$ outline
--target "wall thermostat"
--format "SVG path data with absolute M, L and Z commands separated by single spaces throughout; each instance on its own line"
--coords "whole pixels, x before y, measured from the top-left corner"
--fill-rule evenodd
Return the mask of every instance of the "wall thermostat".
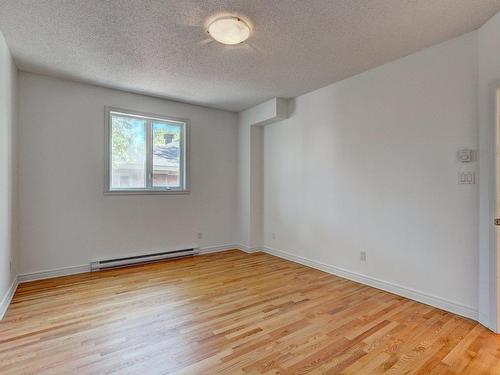
M 457 158 L 459 162 L 465 163 L 474 161 L 474 150 L 470 149 L 459 149 L 457 153 Z

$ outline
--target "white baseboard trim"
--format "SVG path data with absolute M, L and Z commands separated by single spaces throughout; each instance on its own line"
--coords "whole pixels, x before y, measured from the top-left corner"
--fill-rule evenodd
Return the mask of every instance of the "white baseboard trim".
M 88 264 L 66 267 L 55 269 L 48 270 L 18 275 L 18 282 L 21 283 L 32 281 L 52 278 L 82 273 L 86 272 L 90 272 L 90 260 Z M 200 248 L 200 255 L 224 251 L 238 248 L 238 246 L 234 244 L 229 244 L 227 245 L 215 246 Z
M 17 277 L 15 277 L 6 293 L 2 299 L 0 303 L 0 320 L 2 320 L 5 315 L 14 295 L 18 285 L 18 281 Z
M 392 293 L 447 311 L 478 321 L 478 312 L 475 308 L 409 288 L 400 285 L 357 273 L 338 267 L 292 254 L 285 251 L 267 247 L 263 247 L 262 251 L 274 256 L 282 258 L 304 265 L 338 276 Z
M 47 270 L 19 275 L 18 278 L 19 283 L 22 283 L 32 281 L 52 278 L 82 273 L 86 272 L 90 272 L 90 261 L 89 264 L 83 265 L 72 266 L 55 269 Z
M 479 311 L 478 314 L 478 322 L 489 329 L 498 334 L 500 332 L 496 324 L 496 322 L 492 321 L 488 315 L 483 313 L 484 312 Z
M 207 254 L 220 252 L 230 250 L 238 249 L 238 245 L 234 244 L 227 244 L 229 245 L 213 246 L 209 247 L 199 248 L 199 255 L 202 255 Z
M 262 247 L 249 247 L 245 245 L 241 244 L 236 244 L 235 247 L 237 249 L 243 251 L 247 253 L 252 253 L 261 251 L 265 251 L 264 250 Z

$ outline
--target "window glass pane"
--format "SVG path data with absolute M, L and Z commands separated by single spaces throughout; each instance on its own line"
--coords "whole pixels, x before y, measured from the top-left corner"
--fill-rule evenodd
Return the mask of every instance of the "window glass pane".
M 153 187 L 182 188 L 181 167 L 182 144 L 181 140 L 182 132 L 182 126 L 178 124 L 158 121 L 154 120 L 152 123 L 153 155 L 152 182 Z
M 111 189 L 136 188 L 146 188 L 146 125 L 147 121 L 144 119 L 133 118 L 111 114 Z

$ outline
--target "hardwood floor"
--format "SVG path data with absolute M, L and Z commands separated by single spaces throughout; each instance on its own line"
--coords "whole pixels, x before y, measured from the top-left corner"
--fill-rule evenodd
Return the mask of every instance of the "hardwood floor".
M 186 374 L 500 374 L 500 338 L 473 321 L 388 293 L 262 253 L 248 254 L 235 250 L 220 253 L 117 270 L 83 274 L 21 284 L 4 319 L 0 324 L 0 374 L 6 374 Z

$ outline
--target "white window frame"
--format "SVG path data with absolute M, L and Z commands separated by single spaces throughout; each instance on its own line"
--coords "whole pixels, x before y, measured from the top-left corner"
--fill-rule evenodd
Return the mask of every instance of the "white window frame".
M 189 135 L 190 121 L 187 119 L 130 110 L 107 106 L 105 106 L 105 183 L 104 194 L 109 195 L 150 194 L 186 194 L 190 193 L 189 165 Z M 146 188 L 111 188 L 111 149 L 111 116 L 113 113 L 138 118 L 143 118 L 148 120 L 148 124 L 146 127 Z M 180 178 L 182 182 L 181 188 L 152 187 L 152 130 L 150 124 L 150 120 L 155 120 L 181 124 L 181 143 Z

